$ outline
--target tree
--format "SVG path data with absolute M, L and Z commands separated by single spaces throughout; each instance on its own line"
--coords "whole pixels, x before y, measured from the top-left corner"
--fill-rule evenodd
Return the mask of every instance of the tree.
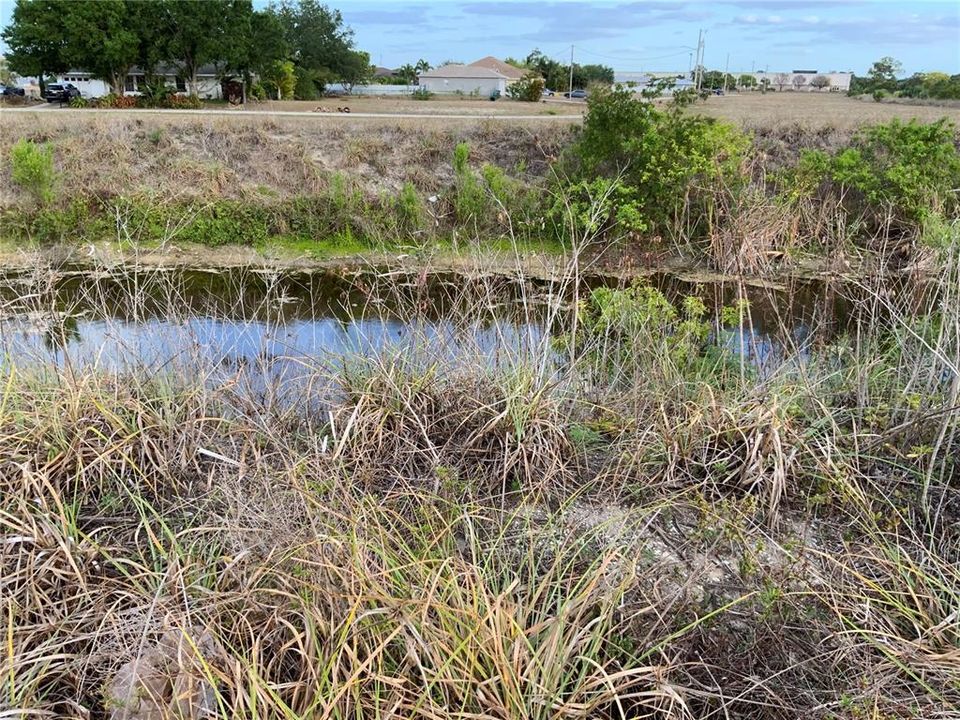
M 418 75 L 422 73 L 429 72 L 432 68 L 431 64 L 425 59 L 422 58 L 413 66 L 414 70 L 414 75 Z
M 69 69 L 65 51 L 66 43 L 63 20 L 73 3 L 68 0 L 16 0 L 10 24 L 0 34 L 8 49 L 6 57 L 10 70 L 24 76 L 38 76 L 43 91 L 46 75 L 65 71 Z
M 614 79 L 614 73 L 613 69 L 607 66 L 599 64 L 591 64 L 580 66 L 575 65 L 574 68 L 576 77 L 578 68 L 582 76 L 582 85 L 584 86 L 589 83 L 604 83 L 612 86 Z
M 896 90 L 896 76 L 902 72 L 902 66 L 900 62 L 889 56 L 884 56 L 879 60 L 874 62 L 867 74 L 871 85 L 871 90 L 881 89 L 892 91 Z
M 723 72 L 714 70 L 705 72 L 702 77 L 701 83 L 701 87 L 716 90 L 723 89 L 725 86 L 729 88 L 735 86 L 736 82 L 735 78 L 729 74 L 724 74 Z
M 136 31 L 136 16 L 132 9 L 133 3 L 128 3 L 124 0 L 89 0 L 85 2 L 67 3 L 69 10 L 61 19 L 59 32 L 66 35 L 67 41 L 63 51 L 67 66 L 82 68 L 94 76 L 110 83 L 112 91 L 119 95 L 123 94 L 125 81 L 129 71 L 136 63 L 140 53 L 139 40 Z
M 311 84 L 320 92 L 326 83 L 347 75 L 353 76 L 357 60 L 351 54 L 353 50 L 353 31 L 344 26 L 341 14 L 338 10 L 331 9 L 315 0 L 282 0 L 281 4 L 270 7 L 276 15 L 283 32 L 283 36 L 297 70 L 297 97 L 307 94 L 306 99 L 311 99 L 316 93 L 308 93 Z
M 408 85 L 413 84 L 417 77 L 422 72 L 408 62 L 396 70 L 396 76 L 404 81 L 404 83 Z
M 347 93 L 351 93 L 355 85 L 368 83 L 372 76 L 373 70 L 370 61 L 370 56 L 367 52 L 351 50 L 341 62 L 337 78 L 343 86 Z
M 960 76 L 956 75 L 950 76 L 942 72 L 930 72 L 922 75 L 921 86 L 922 96 L 935 99 L 957 99 L 960 95 Z
M 818 74 L 813 77 L 810 81 L 810 85 L 820 91 L 830 86 L 831 82 L 830 78 L 822 74 Z
M 293 63 L 290 61 L 284 61 L 276 60 L 260 74 L 263 80 L 275 90 L 278 100 L 282 99 L 285 100 L 293 99 L 295 92 L 297 80 Z
M 241 27 L 233 27 L 233 22 L 240 19 L 235 4 L 229 0 L 206 0 L 199 2 L 192 0 L 166 0 L 159 4 L 164 10 L 165 29 L 169 33 L 164 58 L 176 65 L 191 94 L 198 95 L 197 73 L 203 64 L 223 62 L 227 54 L 225 45 L 231 35 L 242 31 Z
M 559 89 L 567 86 L 569 75 L 569 66 L 565 66 L 553 59 L 546 56 L 538 49 L 534 49 L 527 57 L 525 62 L 526 66 L 544 78 L 547 87 L 553 89 Z
M 795 74 L 792 79 L 791 82 L 795 91 L 799 91 L 806 85 L 807 81 L 806 77 L 801 74 Z
M 757 86 L 757 82 L 756 78 L 752 75 L 748 74 L 743 74 L 738 78 L 737 86 L 741 88 L 753 88 Z
M 783 91 L 784 87 L 790 82 L 790 75 L 786 73 L 780 72 L 782 73 L 776 73 L 773 77 L 773 83 L 777 86 L 779 91 Z

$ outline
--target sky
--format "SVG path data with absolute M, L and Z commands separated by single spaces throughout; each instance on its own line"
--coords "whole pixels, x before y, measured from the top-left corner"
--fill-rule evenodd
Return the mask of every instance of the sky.
M 729 66 L 730 72 L 810 70 L 866 72 L 873 61 L 887 54 L 901 61 L 905 74 L 933 70 L 960 73 L 960 1 L 907 2 L 890 0 L 716 0 L 704 2 L 584 2 L 580 0 L 441 0 L 402 2 L 391 0 L 326 0 L 329 5 L 340 9 L 346 23 L 353 29 L 357 47 L 370 53 L 373 64 L 394 67 L 423 58 L 435 65 L 447 60 L 470 62 L 486 55 L 524 57 L 535 48 L 562 61 L 569 61 L 572 46 L 576 63 L 602 63 L 621 71 L 687 71 L 700 29 L 705 31 L 705 66 L 717 70 Z M 12 11 L 13 0 L 0 0 L 0 25 L 8 24 Z M 255 0 L 255 6 L 264 7 L 268 0 Z

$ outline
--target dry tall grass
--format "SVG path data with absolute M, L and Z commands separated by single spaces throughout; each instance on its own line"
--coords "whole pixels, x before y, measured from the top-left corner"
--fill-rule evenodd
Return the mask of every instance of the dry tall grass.
M 576 273 L 544 299 L 556 338 L 571 330 L 579 342 L 557 346 L 547 336 L 522 346 L 505 343 L 496 358 L 472 343 L 468 322 L 487 317 L 502 296 L 494 293 L 465 309 L 454 346 L 426 331 L 422 298 L 406 287 L 394 291 L 413 338 L 362 356 L 301 356 L 293 393 L 269 380 L 274 357 L 230 368 L 189 353 L 160 373 L 18 357 L 5 360 L 0 399 L 0 594 L 6 639 L 0 667 L 0 707 L 17 715 L 159 717 L 676 718 L 952 718 L 960 707 L 960 598 L 957 467 L 960 450 L 960 311 L 956 254 L 944 257 L 936 308 L 918 316 L 877 287 L 860 326 L 836 344 L 788 346 L 759 371 L 726 350 L 733 338 L 719 327 L 717 342 L 677 346 L 674 324 L 646 325 L 633 313 L 608 315 L 598 324 L 568 310 Z M 172 286 L 169 317 L 183 313 Z M 518 308 L 532 314 L 533 296 L 522 294 Z

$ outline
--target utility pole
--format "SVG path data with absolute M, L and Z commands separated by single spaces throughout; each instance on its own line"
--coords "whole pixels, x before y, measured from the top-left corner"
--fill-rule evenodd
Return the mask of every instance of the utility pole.
M 696 62 L 695 62 L 692 80 L 693 80 L 695 89 L 699 92 L 699 79 L 700 73 L 701 53 L 703 29 L 698 31 L 698 37 L 696 53 Z
M 573 86 L 573 78 L 574 56 L 574 46 L 575 45 L 571 44 L 571 58 L 570 62 L 569 85 L 569 92 L 572 96 Z
M 692 76 L 690 78 L 692 81 L 693 61 L 693 53 L 692 51 L 689 55 L 688 72 L 688 76 Z
M 729 60 L 730 56 L 727 52 L 726 61 L 724 75 L 723 92 L 726 93 L 727 89 L 727 77 L 729 73 Z

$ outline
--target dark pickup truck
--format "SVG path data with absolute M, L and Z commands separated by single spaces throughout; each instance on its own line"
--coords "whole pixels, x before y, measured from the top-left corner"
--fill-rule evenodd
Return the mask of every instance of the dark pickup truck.
M 76 87 L 69 83 L 65 84 L 50 84 L 46 86 L 43 97 L 49 102 L 57 102 L 64 103 L 68 102 L 75 97 L 79 97 L 81 93 Z

